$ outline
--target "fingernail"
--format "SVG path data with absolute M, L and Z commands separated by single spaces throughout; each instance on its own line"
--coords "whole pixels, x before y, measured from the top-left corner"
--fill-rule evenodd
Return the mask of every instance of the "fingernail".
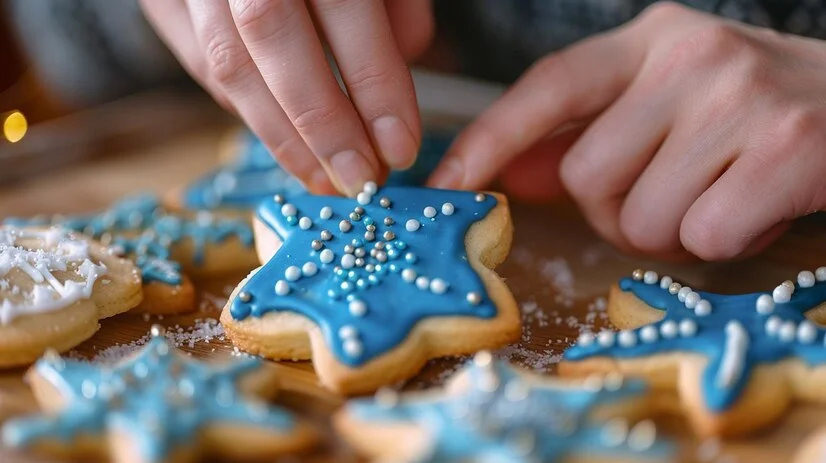
M 382 157 L 389 166 L 394 169 L 404 169 L 408 168 L 415 162 L 418 146 L 411 132 L 406 124 L 401 120 L 394 116 L 383 116 L 373 121 L 372 125 L 373 129 L 373 135 L 375 139 Z
M 462 189 L 464 182 L 464 166 L 459 160 L 451 158 L 444 161 L 440 166 L 436 172 L 431 178 L 428 183 L 432 187 L 448 189 Z
M 374 179 L 375 175 L 371 166 L 362 154 L 354 150 L 348 150 L 337 153 L 331 157 L 330 162 L 331 166 L 338 181 L 338 186 L 348 195 L 353 196 L 362 190 L 365 182 Z

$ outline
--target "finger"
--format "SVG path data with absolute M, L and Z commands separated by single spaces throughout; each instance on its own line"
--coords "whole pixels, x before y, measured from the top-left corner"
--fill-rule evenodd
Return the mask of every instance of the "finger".
M 144 12 L 158 35 L 167 45 L 172 53 L 190 75 L 223 107 L 231 112 L 235 111 L 218 84 L 211 78 L 205 56 L 196 38 L 184 0 L 140 0 L 141 5 Z
M 362 0 L 350 2 L 342 2 L 338 0 L 312 0 L 312 4 L 318 24 L 322 27 L 352 101 L 361 117 L 373 143 L 387 166 L 399 170 L 409 168 L 415 161 L 421 136 L 421 130 L 414 88 L 409 70 L 396 44 L 383 3 L 379 0 Z
M 616 30 L 581 42 L 542 60 L 525 74 L 511 89 L 462 132 L 431 179 L 430 185 L 445 188 L 478 188 L 490 181 L 503 165 L 545 136 L 556 131 L 563 125 L 592 117 L 615 101 L 630 83 L 644 58 L 644 47 L 632 46 L 626 35 Z
M 227 3 L 219 1 L 204 2 L 197 0 L 187 0 L 194 30 L 201 46 L 205 50 L 211 73 L 250 128 L 265 144 L 275 156 L 281 165 L 302 181 L 313 192 L 326 192 L 332 189 L 326 172 L 315 158 L 266 86 L 245 48 L 233 22 Z
M 352 196 L 360 191 L 366 181 L 377 179 L 382 166 L 373 149 L 356 110 L 338 85 L 325 58 L 323 50 L 304 2 L 299 0 L 264 1 L 246 0 L 235 0 L 231 2 L 232 17 L 253 60 L 271 93 L 280 104 L 305 142 L 344 192 Z
M 435 34 L 435 24 L 432 6 L 432 0 L 385 0 L 385 6 L 397 47 L 406 61 L 410 62 L 419 57 L 424 53 L 432 42 Z

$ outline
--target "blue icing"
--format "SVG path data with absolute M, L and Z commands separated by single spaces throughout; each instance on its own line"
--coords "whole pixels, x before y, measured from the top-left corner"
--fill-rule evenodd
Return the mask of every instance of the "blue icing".
M 235 386 L 239 378 L 259 368 L 261 361 L 252 358 L 217 367 L 189 359 L 176 352 L 163 335 L 156 336 L 134 357 L 112 367 L 48 356 L 38 361 L 34 367 L 37 373 L 56 388 L 67 403 L 57 415 L 27 417 L 7 422 L 2 429 L 3 443 L 11 447 L 24 448 L 35 444 L 43 438 L 69 444 L 82 435 L 98 436 L 111 432 L 126 432 L 135 442 L 134 450 L 142 454 L 141 462 L 162 462 L 179 445 L 191 445 L 205 427 L 215 424 L 239 424 L 287 432 L 293 428 L 294 421 L 291 415 L 281 409 L 245 399 Z
M 353 199 L 305 194 L 289 198 L 282 205 L 271 197 L 259 206 L 258 217 L 281 237 L 284 243 L 270 261 L 248 280 L 231 306 L 231 314 L 237 320 L 261 316 L 274 311 L 290 311 L 309 317 L 320 327 L 328 345 L 339 361 L 351 366 L 358 366 L 400 344 L 418 321 L 431 317 L 468 316 L 488 319 L 497 315 L 496 307 L 486 294 L 484 285 L 467 260 L 464 239 L 469 227 L 486 216 L 498 203 L 493 196 L 466 192 L 416 188 L 389 187 L 378 191 L 365 206 Z M 409 220 L 419 221 L 420 229 L 408 232 L 405 225 Z M 428 205 L 436 209 L 436 217 L 426 218 L 423 211 Z M 450 202 L 454 209 L 451 215 L 442 214 L 442 206 Z M 328 219 L 321 219 L 321 209 L 329 206 L 332 213 Z M 341 232 L 340 225 L 345 219 L 351 228 Z M 321 239 L 325 232 L 329 233 L 329 241 Z M 358 217 L 353 216 L 359 208 L 363 209 Z M 394 222 L 390 225 L 385 224 L 386 217 Z M 324 264 L 324 257 L 329 257 L 333 260 Z M 301 278 L 291 282 L 289 276 Z M 302 222 L 310 228 L 302 229 Z
M 133 254 L 145 282 L 155 281 L 174 286 L 182 282 L 181 265 L 171 259 L 171 246 L 186 238 L 192 241 L 194 251 L 193 262 L 201 265 L 207 244 L 222 242 L 234 236 L 248 247 L 253 245 L 253 234 L 250 226 L 241 220 L 217 218 L 208 213 L 201 212 L 193 219 L 187 219 L 166 213 L 155 195 L 144 194 L 126 198 L 101 213 L 68 217 L 36 218 L 31 219 L 11 218 L 4 220 L 5 224 L 19 226 L 35 226 L 54 225 L 84 233 L 98 239 L 107 234 L 111 236 L 112 244 L 125 254 Z
M 358 420 L 380 423 L 410 423 L 425 428 L 433 442 L 429 453 L 421 456 L 418 462 L 443 463 L 464 461 L 557 462 L 576 456 L 624 456 L 634 460 L 667 458 L 673 451 L 672 444 L 660 441 L 630 444 L 631 439 L 616 440 L 607 428 L 592 421 L 591 415 L 596 408 L 621 402 L 644 394 L 645 388 L 641 382 L 630 382 L 597 388 L 588 388 L 521 379 L 516 371 L 503 361 L 480 365 L 472 364 L 464 369 L 469 376 L 468 389 L 459 394 L 447 394 L 425 399 L 402 399 L 396 403 L 384 403 L 376 399 L 361 399 L 348 402 L 347 411 Z
M 303 186 L 280 166 L 260 140 L 250 133 L 246 131 L 242 136 L 241 148 L 237 159 L 233 162 L 213 171 L 192 183 L 183 193 L 184 206 L 195 209 L 231 208 L 238 209 L 251 209 L 261 201 L 276 194 L 294 195 L 304 191 Z M 453 139 L 453 133 L 445 131 L 429 131 L 424 134 L 419 154 L 416 163 L 410 168 L 404 171 L 392 171 L 385 184 L 392 186 L 422 185 L 437 166 Z
M 649 284 L 629 278 L 620 280 L 620 289 L 629 291 L 649 306 L 666 312 L 662 320 L 631 332 L 636 341 L 633 346 L 623 346 L 618 336 L 616 341 L 603 343 L 589 338 L 584 343 L 582 337 L 578 343 L 565 352 L 565 359 L 575 361 L 597 356 L 609 356 L 619 358 L 634 358 L 678 352 L 693 352 L 708 357 L 709 362 L 700 380 L 706 405 L 715 412 L 722 412 L 734 404 L 748 382 L 753 368 L 758 365 L 775 363 L 789 358 L 799 358 L 810 366 L 826 365 L 825 330 L 818 328 L 803 316 L 807 311 L 826 301 L 826 283 L 817 281 L 812 287 L 801 288 L 798 284 L 789 302 L 775 303 L 772 311 L 764 310 L 762 314 L 756 310 L 758 297 L 768 294 L 722 295 L 697 291 L 698 297 L 711 303 L 711 312 L 706 315 L 696 313 L 675 295 L 658 283 Z M 664 333 L 677 333 L 669 338 Z

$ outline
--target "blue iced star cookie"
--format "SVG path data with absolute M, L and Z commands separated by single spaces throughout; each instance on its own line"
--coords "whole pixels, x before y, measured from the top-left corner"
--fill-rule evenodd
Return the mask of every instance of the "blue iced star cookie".
M 59 448 L 75 455 L 87 447 L 90 440 L 111 444 L 95 446 L 116 461 L 135 461 L 143 463 L 167 462 L 187 451 L 187 458 L 174 461 L 191 461 L 197 456 L 206 456 L 213 452 L 231 459 L 249 452 L 250 445 L 264 458 L 306 447 L 313 442 L 312 432 L 285 410 L 246 397 L 243 385 L 252 385 L 261 390 L 272 389 L 275 385 L 269 372 L 262 371 L 261 360 L 250 358 L 215 367 L 192 359 L 174 348 L 163 334 L 163 328 L 154 326 L 151 340 L 135 355 L 113 366 L 107 366 L 60 358 L 56 353 L 49 354 L 35 364 L 30 374 L 30 383 L 47 414 L 17 419 L 7 422 L 2 429 L 3 444 L 20 449 Z M 126 437 L 125 442 L 110 439 Z
M 240 285 L 238 294 L 228 305 L 221 318 L 228 333 L 238 347 L 276 359 L 313 358 L 321 380 L 327 386 L 343 392 L 370 391 L 383 384 L 413 376 L 428 358 L 470 352 L 507 343 L 520 335 L 518 311 L 507 287 L 490 269 L 505 259 L 510 245 L 511 225 L 504 197 L 490 194 L 416 188 L 387 187 L 380 190 L 370 181 L 356 199 L 308 195 L 289 197 L 278 195 L 259 205 L 259 242 L 283 242 L 269 261 Z M 307 331 L 312 339 L 312 354 L 308 342 Z M 303 340 L 298 348 L 296 338 Z
M 247 130 L 239 135 L 237 159 L 196 180 L 183 191 L 181 201 L 184 207 L 192 209 L 252 209 L 260 202 L 276 194 L 294 195 L 304 191 L 303 186 L 280 166 L 260 140 Z M 432 130 L 426 132 L 423 137 L 416 163 L 410 168 L 404 171 L 393 171 L 385 184 L 389 185 L 422 185 L 438 164 L 453 139 L 453 132 Z
M 675 282 L 668 275 L 661 278 L 654 272 L 635 271 L 633 277 L 622 279 L 613 291 L 611 304 L 619 310 L 630 310 L 641 316 L 659 320 L 636 329 L 581 335 L 577 343 L 566 352 L 562 371 L 578 372 L 617 368 L 628 374 L 648 377 L 679 374 L 681 379 L 673 381 L 700 434 L 744 434 L 771 423 L 784 411 L 793 398 L 826 401 L 826 397 L 811 390 L 821 383 L 814 376 L 826 374 L 826 332 L 807 319 L 804 314 L 826 302 L 826 266 L 814 272 L 801 271 L 796 284 L 788 280 L 770 292 L 739 295 L 721 295 L 698 291 Z M 772 401 L 783 406 L 765 408 L 758 405 L 761 400 Z M 696 375 L 696 381 L 686 381 L 681 378 Z
M 469 462 L 556 463 L 575 457 L 579 461 L 667 461 L 673 449 L 670 444 L 656 439 L 656 429 L 650 420 L 641 421 L 631 428 L 620 412 L 636 411 L 632 401 L 639 399 L 646 390 L 641 382 L 624 382 L 619 375 L 589 378 L 585 383 L 573 383 L 536 376 L 515 369 L 504 362 L 492 360 L 489 353 L 482 352 L 451 380 L 444 392 L 432 391 L 399 395 L 391 391 L 382 391 L 373 399 L 358 399 L 348 403 L 336 422 L 343 435 L 357 448 L 364 450 L 369 456 L 391 461 L 442 463 Z

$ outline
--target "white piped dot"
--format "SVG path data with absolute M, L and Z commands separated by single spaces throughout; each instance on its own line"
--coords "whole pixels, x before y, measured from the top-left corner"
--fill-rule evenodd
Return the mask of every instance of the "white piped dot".
M 698 316 L 707 316 L 711 314 L 712 310 L 712 306 L 710 302 L 706 300 L 702 299 L 694 307 L 695 314 Z
M 372 181 L 369 181 L 364 184 L 363 191 L 364 192 L 372 196 L 376 194 L 378 190 L 378 187 L 376 183 Z
M 809 344 L 813 343 L 816 339 L 817 335 L 817 331 L 816 326 L 811 322 L 807 320 L 801 322 L 797 329 L 797 338 L 800 342 L 805 344 Z
M 358 336 L 358 332 L 356 328 L 351 325 L 343 325 L 339 330 L 339 337 L 342 339 L 353 339 Z
M 756 310 L 759 314 L 763 315 L 767 315 L 773 312 L 775 307 L 775 303 L 773 297 L 767 294 L 763 294 L 757 298 L 756 303 Z
M 615 333 L 611 331 L 602 331 L 597 335 L 597 339 L 598 343 L 601 347 L 607 348 L 613 346 L 615 341 Z
M 643 282 L 646 284 L 652 285 L 658 282 L 659 277 L 657 273 L 653 271 L 646 271 L 644 274 L 643 278 Z
M 355 265 L 355 261 L 356 259 L 354 255 L 350 254 L 346 254 L 342 256 L 341 260 L 341 264 L 342 268 L 346 269 L 350 269 L 354 267 Z
M 423 211 L 423 215 L 427 218 L 432 218 L 436 216 L 437 212 L 435 208 L 431 206 L 426 206 Z
M 632 347 L 636 345 L 637 341 L 637 337 L 635 332 L 630 330 L 624 330 L 619 333 L 617 340 L 618 340 L 618 344 L 622 347 Z
M 814 286 L 815 282 L 815 276 L 812 272 L 808 271 L 801 271 L 797 277 L 798 285 L 802 288 L 809 288 Z
M 345 353 L 350 357 L 359 357 L 363 352 L 363 346 L 361 342 L 355 339 L 348 339 L 344 341 L 342 346 Z
M 401 274 L 403 280 L 408 283 L 411 283 L 415 281 L 417 276 L 416 272 L 412 269 L 408 268 L 402 271 Z
M 659 336 L 658 337 L 658 332 L 656 328 L 651 325 L 647 325 L 640 329 L 639 336 L 642 342 L 647 343 L 653 343 L 657 341 Z
M 816 269 L 815 274 L 816 279 L 818 282 L 825 281 L 826 281 L 826 267 L 820 267 Z
M 677 323 L 672 320 L 668 320 L 663 323 L 660 327 L 660 333 L 664 339 L 671 339 L 677 336 L 679 330 L 678 329 Z
M 281 210 L 282 215 L 286 217 L 293 216 L 297 215 L 297 210 L 295 206 L 289 203 L 285 203 L 287 204 L 282 205 Z
M 419 289 L 423 290 L 427 290 L 428 289 L 430 284 L 430 280 L 426 277 L 424 276 L 420 276 L 416 278 L 416 285 Z
M 797 328 L 796 324 L 792 321 L 787 321 L 782 323 L 778 331 L 778 337 L 782 342 L 789 343 L 793 342 L 795 339 Z
M 669 288 L 673 282 L 672 278 L 668 276 L 663 276 L 660 281 L 660 287 L 663 289 L 669 289 Z
M 309 277 L 313 276 L 317 273 L 318 269 L 318 268 L 316 264 L 312 262 L 306 262 L 302 267 L 302 273 L 305 277 Z
M 448 288 L 448 284 L 443 280 L 438 278 L 434 278 L 430 283 L 430 290 L 435 294 L 444 294 Z
M 410 219 L 406 222 L 405 227 L 405 229 L 409 232 L 413 232 L 417 231 L 420 227 L 420 223 L 416 220 L 414 219 Z
M 312 226 L 312 220 L 308 217 L 305 216 L 300 219 L 298 223 L 300 229 L 305 230 L 309 230 Z
M 372 200 L 372 195 L 369 195 L 371 194 L 364 192 L 360 192 L 362 193 L 358 193 L 357 198 L 356 197 L 358 203 L 363 206 L 369 204 Z
M 595 336 L 591 333 L 583 333 L 579 335 L 577 343 L 578 345 L 586 347 L 591 346 L 595 340 Z
M 701 299 L 700 295 L 696 292 L 692 291 L 685 296 L 684 301 L 686 307 L 693 310 Z
M 285 278 L 289 281 L 297 281 L 301 276 L 301 269 L 296 266 L 289 266 L 285 271 Z
M 455 212 L 455 208 L 453 204 L 449 202 L 447 202 L 442 205 L 441 210 L 442 214 L 446 216 L 450 216 L 451 215 Z
M 274 288 L 275 290 L 276 295 L 281 296 L 285 296 L 289 294 L 290 290 L 289 284 L 284 280 L 278 280 L 276 283 Z
M 329 249 L 325 249 L 320 252 L 319 257 L 320 261 L 324 264 L 328 264 L 330 263 L 334 260 L 335 256 L 333 252 Z
M 782 322 L 780 318 L 776 316 L 772 316 L 766 321 L 765 328 L 766 333 L 770 336 L 773 336 L 777 334 L 781 326 Z
M 360 300 L 354 300 L 349 303 L 348 307 L 350 314 L 356 317 L 363 317 L 367 312 L 367 304 Z
M 781 284 L 775 288 L 772 294 L 773 299 L 776 304 L 787 303 L 791 300 L 792 292 L 787 285 Z
M 694 291 L 688 286 L 684 286 L 679 289 L 679 290 L 677 294 L 678 300 L 681 302 L 685 302 L 687 295 Z
M 682 337 L 693 337 L 697 332 L 697 323 L 690 319 L 683 319 L 679 324 L 679 332 Z
M 320 209 L 319 217 L 324 220 L 327 220 L 331 218 L 333 214 L 333 212 L 332 208 L 328 206 L 325 206 Z

